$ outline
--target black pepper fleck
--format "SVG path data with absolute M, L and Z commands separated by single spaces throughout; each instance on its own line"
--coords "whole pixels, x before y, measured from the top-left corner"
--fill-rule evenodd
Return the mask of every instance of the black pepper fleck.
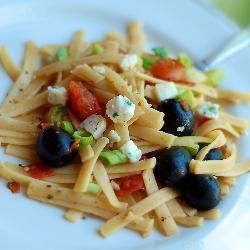
M 48 195 L 47 198 L 48 199 L 52 199 L 55 198 L 51 195 Z

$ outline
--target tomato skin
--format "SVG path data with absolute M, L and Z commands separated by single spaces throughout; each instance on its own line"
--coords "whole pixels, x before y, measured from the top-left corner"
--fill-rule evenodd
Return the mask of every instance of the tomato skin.
M 204 116 L 196 116 L 195 119 L 195 128 L 198 128 L 199 127 L 207 121 L 210 120 L 210 119 Z
M 11 191 L 13 193 L 19 193 L 20 191 L 20 184 L 16 182 L 9 182 L 8 181 L 7 186 Z
M 178 62 L 177 60 L 168 58 L 169 59 L 159 60 L 155 63 L 151 69 L 151 72 L 153 76 L 164 80 L 171 81 L 184 81 L 185 83 L 185 67 Z
M 93 114 L 101 114 L 102 110 L 100 106 L 96 97 L 80 82 L 71 81 L 69 84 L 68 92 L 69 96 L 69 100 L 72 110 L 75 114 L 81 121 Z
M 136 174 L 138 175 L 127 176 L 122 178 L 116 179 L 115 178 L 115 182 L 119 185 L 120 189 L 115 191 L 117 196 L 125 196 L 129 195 L 135 191 L 144 190 L 144 183 L 143 178 L 141 174 Z
M 27 173 L 32 177 L 36 179 L 42 180 L 43 179 L 47 177 L 53 176 L 54 174 L 54 173 L 51 169 L 44 165 L 40 164 L 33 164 L 29 166 L 28 165 L 27 170 L 24 168 Z

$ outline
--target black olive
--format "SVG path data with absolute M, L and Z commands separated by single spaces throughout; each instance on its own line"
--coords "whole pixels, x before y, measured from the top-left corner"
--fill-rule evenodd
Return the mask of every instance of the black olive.
M 214 148 L 216 149 L 211 149 L 205 157 L 204 160 L 221 160 L 223 159 L 223 155 L 221 149 L 219 148 Z
M 191 160 L 191 156 L 190 154 L 185 148 L 181 147 L 174 146 L 169 149 L 165 149 L 156 153 L 156 165 L 154 171 L 155 176 L 157 181 L 166 186 L 172 186 L 177 184 L 187 176 L 189 164 Z
M 221 193 L 220 186 L 219 182 L 213 177 L 209 175 L 197 175 L 191 174 L 182 182 L 182 186 L 181 190 L 183 199 L 185 200 L 187 204 L 199 210 L 208 210 L 213 208 L 217 206 L 220 201 L 221 197 Z
M 178 136 L 187 136 L 191 135 L 194 130 L 195 125 L 195 121 L 193 112 L 192 110 L 187 103 L 178 101 L 177 99 L 171 99 L 167 100 L 164 100 L 159 104 L 157 109 L 165 114 L 164 119 L 164 124 L 162 129 L 161 130 L 167 133 L 169 133 Z
M 73 151 L 72 152 L 71 146 L 73 142 L 72 138 L 65 131 L 60 128 L 56 126 L 50 126 L 50 127 L 43 129 L 38 136 L 37 143 L 37 151 L 39 156 L 43 162 L 50 166 L 63 166 L 67 164 L 72 161 L 77 152 Z

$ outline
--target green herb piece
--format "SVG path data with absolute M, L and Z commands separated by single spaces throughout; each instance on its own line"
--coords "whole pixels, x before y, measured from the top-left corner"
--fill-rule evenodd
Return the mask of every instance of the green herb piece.
M 100 157 L 104 164 L 113 165 L 124 163 L 126 163 L 128 160 L 127 156 L 120 151 L 118 150 L 115 150 L 111 151 L 105 151 L 101 152 Z
M 160 48 L 154 48 L 151 50 L 155 53 L 154 54 L 158 56 L 162 59 L 167 58 L 168 54 L 168 52 L 167 48 L 163 47 L 158 47 Z
M 50 123 L 57 123 L 62 121 L 66 116 L 66 112 L 65 108 L 61 105 L 57 105 L 55 106 L 54 106 L 50 109 L 48 117 Z
M 177 96 L 180 101 L 183 100 L 192 108 L 194 105 L 194 97 L 193 93 L 190 89 L 186 89 L 180 88 L 178 91 L 178 92 Z
M 195 144 L 191 147 L 185 147 L 189 152 L 192 156 L 198 155 L 196 154 L 199 152 L 199 148 L 200 148 L 199 144 Z
M 184 67 L 189 68 L 192 66 L 192 61 L 190 57 L 185 53 L 180 53 L 178 56 L 178 62 L 182 64 Z
M 97 184 L 93 183 L 89 183 L 87 188 L 87 192 L 95 194 L 99 194 L 101 191 L 101 187 Z
M 104 52 L 104 48 L 100 45 L 96 43 L 97 44 L 93 44 L 92 47 L 92 54 L 100 54 Z
M 152 69 L 151 68 L 153 65 L 157 60 L 156 58 L 146 57 L 142 57 L 143 64 L 143 68 L 146 70 Z
M 215 88 L 217 88 L 221 83 L 224 79 L 224 71 L 221 69 L 214 69 L 216 70 L 212 70 L 208 72 L 207 73 L 207 79 L 205 83 L 205 84 Z
M 73 134 L 73 138 L 81 140 L 79 142 L 80 147 L 81 147 L 92 144 L 94 140 L 92 136 L 87 136 L 85 132 L 80 130 L 76 131 Z
M 67 48 L 61 47 L 62 48 L 58 48 L 56 52 L 56 57 L 57 61 L 65 61 L 67 60 L 69 56 Z
M 60 126 L 61 128 L 65 130 L 68 134 L 73 135 L 74 131 L 74 129 L 72 123 L 68 121 L 62 121 L 61 125 Z

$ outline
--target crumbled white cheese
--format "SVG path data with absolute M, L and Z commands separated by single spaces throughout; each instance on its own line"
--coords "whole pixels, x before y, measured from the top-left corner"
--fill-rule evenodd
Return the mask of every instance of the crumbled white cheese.
M 128 54 L 130 55 L 125 55 L 122 60 L 120 64 L 120 66 L 123 71 L 127 71 L 134 68 L 135 66 L 138 62 L 138 56 L 135 54 Z
M 61 105 L 65 106 L 68 98 L 67 94 L 67 90 L 63 87 L 53 86 L 49 86 L 48 89 L 48 101 L 50 104 L 57 105 Z
M 130 140 L 128 141 L 120 147 L 120 149 L 122 152 L 123 153 L 128 157 L 129 161 L 133 163 L 134 162 L 138 162 L 140 159 L 142 155 L 142 153 L 141 151 L 132 140 Z
M 95 115 L 95 114 L 86 118 L 80 125 L 80 127 L 84 129 L 91 134 L 96 139 L 100 138 L 103 134 L 103 133 L 106 129 L 107 125 L 106 123 L 106 119 L 100 115 Z
M 187 81 L 193 82 L 196 83 L 204 83 L 207 79 L 207 75 L 202 72 L 194 68 L 188 68 L 186 71 L 186 75 Z
M 217 119 L 219 116 L 219 106 L 220 105 L 209 102 L 205 102 L 201 104 L 200 104 L 197 109 L 197 111 L 200 116 L 204 116 L 208 118 Z
M 177 130 L 179 132 L 183 132 L 185 128 L 184 126 L 180 126 L 182 127 L 178 127 Z
M 175 98 L 177 96 L 178 92 L 174 83 L 173 82 L 170 82 L 166 83 L 159 83 L 155 85 L 155 90 L 157 98 L 159 102 L 163 100 Z
M 94 65 L 93 68 L 96 72 L 102 75 L 104 75 L 106 71 L 105 72 L 105 67 L 101 65 Z
M 134 116 L 135 108 L 135 104 L 131 102 L 128 98 L 121 95 L 117 96 L 108 101 L 108 102 L 106 105 L 106 113 L 109 118 L 115 123 L 123 123 L 128 121 Z

